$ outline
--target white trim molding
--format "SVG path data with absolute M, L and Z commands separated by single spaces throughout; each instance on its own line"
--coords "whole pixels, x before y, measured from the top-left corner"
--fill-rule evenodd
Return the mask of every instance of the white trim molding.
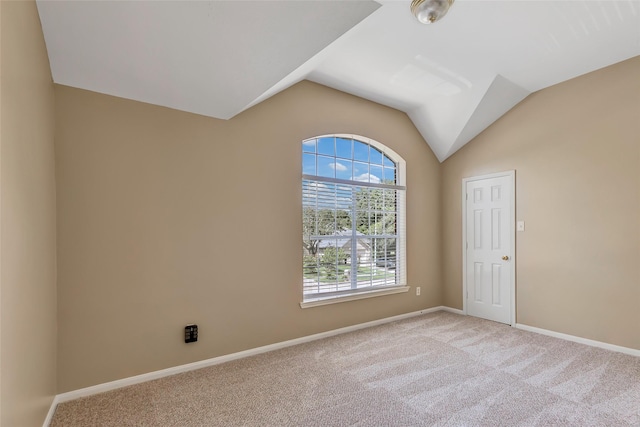
M 135 376 L 59 394 L 55 396 L 43 425 L 43 427 L 48 427 L 52 420 L 57 405 L 61 403 L 149 381 L 181 373 L 199 369 L 292 346 L 330 337 L 388 323 L 434 312 L 443 311 L 461 315 L 465 315 L 462 310 L 445 306 L 438 306 L 430 308 L 389 317 L 337 329 L 281 342 L 226 355 Z M 628 348 L 564 334 L 521 324 L 513 324 L 518 329 L 550 336 L 566 340 L 640 357 L 640 350 Z
M 53 399 L 53 400 L 50 407 L 42 427 L 49 427 L 53 419 L 54 414 L 58 403 L 60 403 L 59 399 L 59 395 L 56 395 Z
M 441 306 L 440 308 L 442 312 L 443 311 L 449 312 L 454 314 L 465 315 L 464 311 L 459 309 L 453 308 L 446 306 Z
M 603 349 L 627 354 L 633 356 L 640 357 L 640 350 L 616 345 L 589 339 L 562 333 L 535 327 L 517 323 L 516 322 L 515 327 L 522 330 L 565 340 Z
M 300 308 L 308 308 L 332 304 L 363 299 L 381 296 L 408 292 L 410 288 L 409 286 L 398 286 L 396 287 L 392 287 L 370 291 L 366 291 L 357 293 L 343 295 L 331 297 L 320 297 L 317 299 L 312 299 L 300 302 Z
M 53 417 L 57 404 L 125 387 L 181 373 L 199 369 L 284 348 L 363 329 L 438 311 L 447 310 L 454 310 L 441 306 L 430 308 L 358 324 L 307 336 L 268 345 L 226 355 L 156 371 L 84 388 L 56 395 L 42 427 L 48 427 Z

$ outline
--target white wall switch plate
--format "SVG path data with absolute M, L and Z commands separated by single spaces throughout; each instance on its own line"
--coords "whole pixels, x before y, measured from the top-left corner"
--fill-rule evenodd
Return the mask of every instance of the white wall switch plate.
M 517 221 L 517 231 L 525 231 L 525 222 L 523 221 Z

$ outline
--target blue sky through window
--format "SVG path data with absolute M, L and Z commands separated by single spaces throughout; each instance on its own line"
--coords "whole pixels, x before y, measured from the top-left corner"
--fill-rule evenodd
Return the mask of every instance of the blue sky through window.
M 396 183 L 396 172 L 395 163 L 376 148 L 368 144 L 354 139 L 338 137 L 325 137 L 303 141 L 303 174 L 373 183 Z

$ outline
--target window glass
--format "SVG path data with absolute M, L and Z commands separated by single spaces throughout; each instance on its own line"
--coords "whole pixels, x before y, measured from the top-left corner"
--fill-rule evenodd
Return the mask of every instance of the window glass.
M 315 139 L 311 139 L 303 142 L 303 152 L 308 152 L 315 153 L 316 151 L 316 141 Z
M 388 167 L 384 167 L 384 174 L 383 178 L 384 182 L 388 183 L 391 182 L 396 182 L 396 173 L 395 168 Z
M 353 168 L 353 180 L 363 182 L 369 182 L 369 164 L 360 162 L 354 162 Z
M 373 147 L 370 147 L 370 163 L 373 164 L 378 165 L 382 165 L 383 163 L 383 155 L 380 151 Z
M 344 138 L 336 138 L 336 156 L 340 158 L 347 159 L 353 159 L 353 153 L 352 146 L 353 140 Z
M 369 160 L 369 145 L 365 143 L 358 141 L 354 141 L 353 147 L 354 151 L 354 160 L 358 160 L 366 162 L 370 161 Z
M 336 178 L 341 179 L 351 180 L 353 171 L 353 162 L 350 160 L 337 159 L 334 168 L 336 172 Z
M 401 274 L 404 257 L 401 243 L 404 239 L 404 214 L 404 196 L 404 189 L 398 182 L 398 160 L 394 162 L 382 144 L 373 145 L 355 138 L 326 136 L 303 141 L 302 219 L 303 225 L 303 301 L 337 297 L 389 287 L 404 286 L 404 279 Z
M 317 175 L 319 176 L 331 178 L 335 178 L 335 158 L 324 156 L 317 155 L 317 162 L 318 166 Z
M 371 165 L 369 175 L 370 173 L 370 179 L 369 181 L 374 183 L 378 183 L 378 184 L 383 182 L 383 168 L 380 166 L 375 165 Z
M 303 153 L 303 174 L 310 175 L 317 175 L 316 166 L 316 160 L 317 156 L 314 154 Z
M 335 156 L 335 138 L 331 137 L 332 138 L 328 138 L 320 138 L 317 143 L 317 151 L 319 154 L 323 154 L 331 156 Z

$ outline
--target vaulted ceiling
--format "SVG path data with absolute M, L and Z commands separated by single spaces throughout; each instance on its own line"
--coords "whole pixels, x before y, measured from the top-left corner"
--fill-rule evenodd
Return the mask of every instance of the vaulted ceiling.
M 305 78 L 406 112 L 440 161 L 447 158 L 531 93 L 640 54 L 640 0 L 507 1 L 457 0 L 443 20 L 431 25 L 419 24 L 409 11 L 410 0 L 240 1 L 37 1 L 53 77 L 56 83 L 223 119 L 228 119 Z

